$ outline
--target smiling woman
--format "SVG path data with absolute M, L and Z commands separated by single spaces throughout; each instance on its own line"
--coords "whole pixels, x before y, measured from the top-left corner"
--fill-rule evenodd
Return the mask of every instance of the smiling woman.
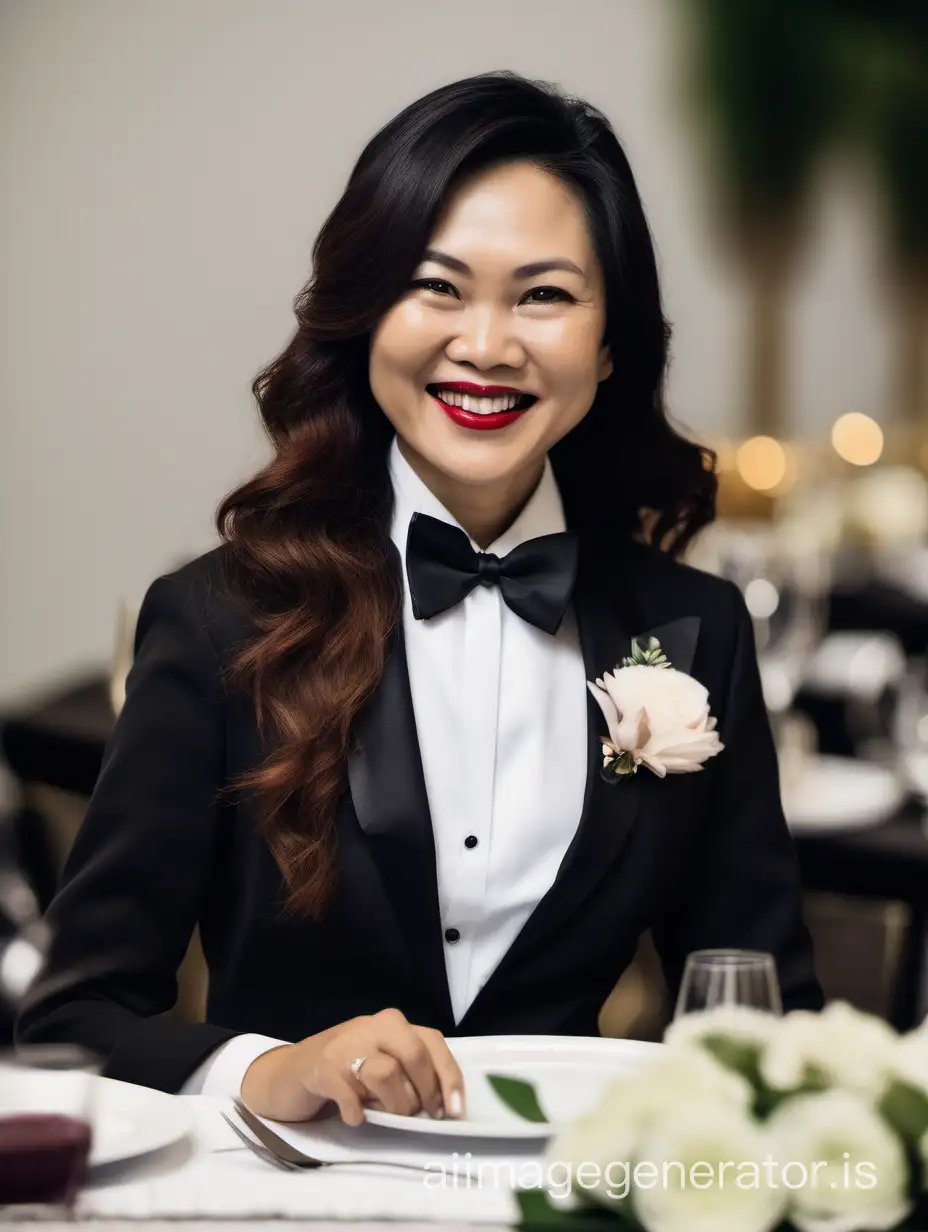
M 613 371 L 608 345 L 604 340 L 606 320 L 605 281 L 577 192 L 535 162 L 504 161 L 471 174 L 457 189 L 440 217 L 408 291 L 385 315 L 373 333 L 370 357 L 370 384 L 375 397 L 396 430 L 402 452 L 430 489 L 483 547 L 494 539 L 537 485 L 546 453 L 587 414 L 599 386 Z
M 713 457 L 669 425 L 662 394 L 668 343 L 651 240 L 631 169 L 609 122 L 593 106 L 505 71 L 453 82 L 412 103 L 370 140 L 314 246 L 314 273 L 296 301 L 297 332 L 253 385 L 274 458 L 219 505 L 220 547 L 152 583 L 142 607 L 125 699 L 84 824 L 48 916 L 54 943 L 17 1022 L 21 1040 L 74 1040 L 99 1051 L 106 1075 L 172 1090 L 239 1095 L 260 1115 L 309 1119 L 334 1100 L 346 1122 L 359 1123 L 365 1107 L 459 1117 L 465 1094 L 448 1035 L 596 1034 L 599 1009 L 650 928 L 673 995 L 689 950 L 740 947 L 774 955 L 785 1008 L 820 1005 L 747 611 L 735 587 L 677 563 L 676 554 L 714 514 Z M 643 646 L 661 671 L 633 715 L 602 712 L 590 686 Z M 178 968 L 197 922 L 210 975 L 206 1023 L 171 1020 Z M 656 699 L 676 672 L 696 679 L 670 693 L 701 699 L 675 740 L 713 731 L 711 759 L 674 756 Z M 625 749 L 622 780 L 603 774 L 605 741 L 627 730 L 662 757 L 645 776 Z

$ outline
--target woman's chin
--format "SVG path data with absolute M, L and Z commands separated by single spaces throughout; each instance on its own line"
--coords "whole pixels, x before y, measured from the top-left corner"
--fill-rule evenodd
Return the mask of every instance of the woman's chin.
M 527 469 L 542 469 L 544 454 L 540 455 L 537 459 L 520 451 L 505 451 L 493 446 L 458 448 L 452 455 L 446 451 L 436 450 L 429 454 L 430 464 L 450 481 L 463 486 L 497 488 L 526 473 Z

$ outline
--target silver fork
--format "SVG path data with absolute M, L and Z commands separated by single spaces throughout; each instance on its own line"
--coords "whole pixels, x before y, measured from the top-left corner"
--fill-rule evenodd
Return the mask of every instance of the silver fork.
M 256 1142 L 246 1134 L 223 1112 L 221 1114 L 240 1139 L 261 1158 L 287 1171 L 311 1170 L 331 1167 L 360 1165 L 397 1168 L 423 1174 L 432 1170 L 423 1166 L 404 1162 L 366 1159 L 334 1160 L 320 1160 L 294 1147 L 280 1138 L 241 1105 L 236 1103 L 236 1110 L 245 1122 L 262 1141 Z M 469 1185 L 474 1178 L 468 1173 L 456 1172 L 455 1181 L 459 1178 Z
M 297 1165 L 284 1161 L 276 1156 L 266 1148 L 244 1133 L 225 1113 L 221 1111 L 221 1115 L 233 1131 L 250 1151 L 265 1162 L 284 1171 L 290 1172 L 299 1171 Z M 237 1148 L 221 1148 L 221 1150 L 228 1150 Z

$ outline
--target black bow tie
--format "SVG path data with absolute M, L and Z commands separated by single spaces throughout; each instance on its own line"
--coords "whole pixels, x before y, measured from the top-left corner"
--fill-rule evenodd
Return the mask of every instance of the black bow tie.
M 530 623 L 552 635 L 558 630 L 576 580 L 578 542 L 576 535 L 570 532 L 553 533 L 524 541 L 501 559 L 494 554 L 474 551 L 464 530 L 425 514 L 413 513 L 409 526 L 406 551 L 406 568 L 414 616 L 418 619 L 429 618 L 457 604 L 479 584 L 500 586 L 502 597 L 511 610 Z

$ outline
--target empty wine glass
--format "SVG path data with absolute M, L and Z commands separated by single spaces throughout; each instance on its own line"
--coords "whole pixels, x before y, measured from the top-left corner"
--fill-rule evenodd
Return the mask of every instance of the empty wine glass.
M 674 1017 L 730 1005 L 746 1006 L 780 1015 L 782 1011 L 781 995 L 773 956 L 762 952 L 732 949 L 710 949 L 692 952 L 687 958 L 675 1010 Z
M 742 592 L 753 624 L 764 696 L 776 736 L 781 718 L 791 709 L 809 663 L 825 632 L 828 594 L 832 569 L 832 554 L 827 535 L 794 514 L 770 524 L 719 521 L 703 533 L 698 551 L 689 555 L 690 562 L 733 581 Z

